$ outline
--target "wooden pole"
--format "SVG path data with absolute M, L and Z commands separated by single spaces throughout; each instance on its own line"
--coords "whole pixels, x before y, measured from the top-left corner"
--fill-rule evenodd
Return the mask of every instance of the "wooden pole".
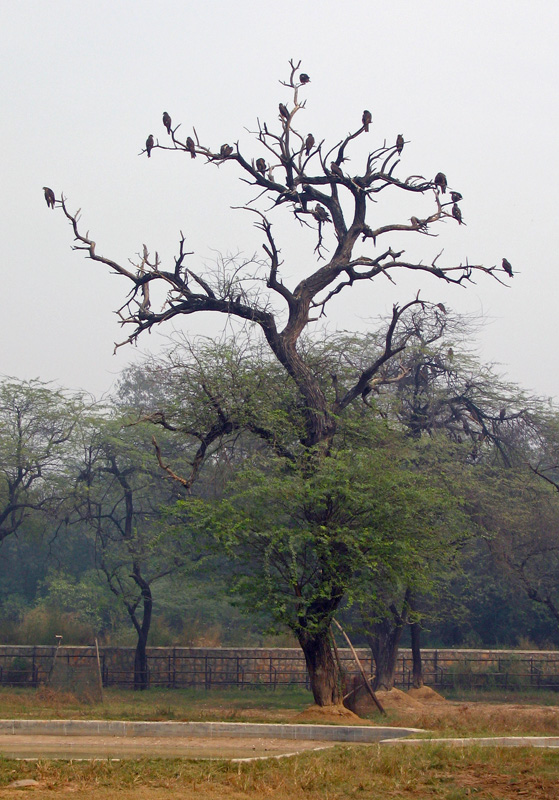
M 337 620 L 333 619 L 332 620 L 344 637 L 351 651 L 360 672 L 363 678 L 365 686 L 371 697 L 382 715 L 387 715 L 371 686 L 362 664 L 348 636 L 345 631 Z

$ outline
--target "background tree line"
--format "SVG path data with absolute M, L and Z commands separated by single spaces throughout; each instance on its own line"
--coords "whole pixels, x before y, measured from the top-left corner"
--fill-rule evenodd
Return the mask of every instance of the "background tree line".
M 149 644 L 296 644 L 297 602 L 291 587 L 299 579 L 304 604 L 320 602 L 324 578 L 318 571 L 306 508 L 321 508 L 344 550 L 340 559 L 331 558 L 334 579 L 346 582 L 337 614 L 357 644 L 370 646 L 377 666 L 377 686 L 390 685 L 398 644 L 409 644 L 415 627 L 424 646 L 555 646 L 559 643 L 556 546 L 559 507 L 556 488 L 536 472 L 554 477 L 557 415 L 555 409 L 506 383 L 462 348 L 457 330 L 467 333 L 466 321 L 445 318 L 426 321 L 417 342 L 397 366 L 398 381 L 390 373 L 364 397 L 343 429 L 343 443 L 323 473 L 285 464 L 290 443 L 297 437 L 296 395 L 275 365 L 245 339 L 218 345 L 207 340 L 194 351 L 183 342 L 123 373 L 115 396 L 101 407 L 40 383 L 6 380 L 2 382 L 1 498 L 6 524 L 0 562 L 1 640 L 6 643 L 52 643 L 60 632 L 67 643 L 89 643 L 96 636 L 106 643 L 133 644 L 138 648 L 138 686 L 145 677 L 145 647 Z M 347 361 L 351 368 L 376 346 L 369 336 L 343 336 L 308 344 L 308 358 L 326 374 L 342 375 Z M 252 429 L 258 420 L 274 433 L 277 456 L 272 458 Z M 215 414 L 229 421 L 215 441 L 202 441 L 195 431 L 209 428 Z M 197 469 L 201 446 L 210 449 Z M 366 507 L 362 498 L 373 496 L 376 502 Z M 184 491 L 194 469 L 197 479 Z

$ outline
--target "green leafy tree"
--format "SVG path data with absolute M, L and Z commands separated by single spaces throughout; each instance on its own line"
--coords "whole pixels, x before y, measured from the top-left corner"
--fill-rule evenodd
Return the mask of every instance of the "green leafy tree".
M 24 381 L 5 379 L 0 384 L 0 542 L 17 531 L 32 516 L 46 518 L 55 516 L 67 494 L 67 468 L 74 444 L 72 439 L 76 425 L 82 411 L 82 402 L 78 399 L 69 397 L 38 380 Z
M 166 479 L 153 454 L 151 432 L 145 424 L 123 425 L 123 419 L 106 419 L 92 417 L 82 427 L 82 457 L 75 465 L 77 477 L 71 521 L 86 525 L 94 541 L 96 565 L 105 578 L 111 591 L 123 605 L 136 632 L 137 640 L 134 667 L 134 689 L 146 689 L 149 685 L 147 648 L 153 613 L 153 587 L 156 582 L 180 569 L 184 563 L 186 542 L 167 536 L 162 521 L 161 506 L 176 497 L 175 484 Z

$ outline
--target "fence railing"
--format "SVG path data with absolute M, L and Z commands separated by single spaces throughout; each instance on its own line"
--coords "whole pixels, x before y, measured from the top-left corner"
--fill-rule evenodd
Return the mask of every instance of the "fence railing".
M 297 685 L 310 688 L 304 660 L 299 651 L 274 653 L 270 651 L 256 655 L 228 655 L 226 650 L 213 649 L 211 654 L 184 652 L 182 648 L 170 648 L 163 653 L 155 647 L 148 655 L 147 683 L 150 687 L 211 689 L 234 687 L 243 689 Z M 483 689 L 532 690 L 545 689 L 559 691 L 559 653 L 540 653 L 470 654 L 466 651 L 430 650 L 423 653 L 424 683 L 437 689 Z M 8 647 L 0 648 L 0 685 L 16 687 L 36 687 L 47 683 L 53 661 L 54 647 L 18 647 L 15 655 Z M 134 687 L 133 650 L 126 648 L 110 648 L 108 653 L 101 650 L 100 658 L 103 687 Z M 94 648 L 61 648 L 56 656 L 79 669 L 88 667 L 97 656 Z M 407 689 L 412 685 L 412 662 L 410 654 L 404 654 L 397 660 L 396 687 Z M 351 655 L 340 650 L 340 661 L 349 678 L 358 672 Z M 365 669 L 372 676 L 374 672 L 370 655 L 363 655 Z

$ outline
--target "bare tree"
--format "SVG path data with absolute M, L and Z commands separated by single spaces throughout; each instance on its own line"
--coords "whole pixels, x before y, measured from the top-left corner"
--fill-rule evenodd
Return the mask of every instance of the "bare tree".
M 446 195 L 447 179 L 440 172 L 432 180 L 416 174 L 398 178 L 402 140 L 380 144 L 369 151 L 358 174 L 350 174 L 345 166 L 354 141 L 370 134 L 371 113 L 355 114 L 361 123 L 333 146 L 298 131 L 296 121 L 305 104 L 300 93 L 307 90 L 308 76 L 299 72 L 300 65 L 290 61 L 290 76 L 282 85 L 292 98 L 291 104 L 279 103 L 279 120 L 273 125 L 259 121 L 255 133 L 257 148 L 250 156 L 237 144 L 223 143 L 218 149 L 201 142 L 195 129 L 186 137 L 179 135 L 179 126 L 170 126 L 163 143 L 150 140 L 147 155 L 156 156 L 160 150 L 170 150 L 189 158 L 201 157 L 209 164 L 234 166 L 253 193 L 245 207 L 263 236 L 263 259 L 225 265 L 224 270 L 197 269 L 182 233 L 173 265 L 166 265 L 144 247 L 138 263 L 131 268 L 99 254 L 95 242 L 81 227 L 79 213 L 72 213 L 64 196 L 57 203 L 71 224 L 76 242 L 74 248 L 127 280 L 130 292 L 118 311 L 123 326 L 131 331 L 121 344 L 135 342 L 142 333 L 176 317 L 214 311 L 259 327 L 272 354 L 296 387 L 305 416 L 298 447 L 314 450 L 314 459 L 327 456 L 345 409 L 369 392 L 372 384 L 381 380 L 388 363 L 402 352 L 417 333 L 417 318 L 435 307 L 416 295 L 409 301 L 394 307 L 379 350 L 342 382 L 332 374 L 330 392 L 307 358 L 301 343 L 310 323 L 325 314 L 334 298 L 351 294 L 359 284 L 368 285 L 376 279 L 394 281 L 399 272 L 437 278 L 445 284 L 465 285 L 472 281 L 475 274 L 486 273 L 501 281 L 502 267 L 462 264 L 440 265 L 441 253 L 427 263 L 406 256 L 404 250 L 391 247 L 391 235 L 433 236 L 433 226 L 450 220 L 459 223 L 455 202 Z M 316 701 L 324 706 L 341 700 L 329 635 L 329 625 L 340 599 L 325 598 L 316 612 L 324 623 L 305 632 L 304 621 L 298 634 L 311 674 L 321 677 L 312 683 Z M 283 279 L 280 248 L 273 232 L 271 218 L 283 207 L 299 224 L 316 231 L 314 253 L 308 253 L 306 275 L 292 287 Z M 389 190 L 420 199 L 422 209 L 430 197 L 430 213 L 375 226 L 373 212 L 381 194 Z

